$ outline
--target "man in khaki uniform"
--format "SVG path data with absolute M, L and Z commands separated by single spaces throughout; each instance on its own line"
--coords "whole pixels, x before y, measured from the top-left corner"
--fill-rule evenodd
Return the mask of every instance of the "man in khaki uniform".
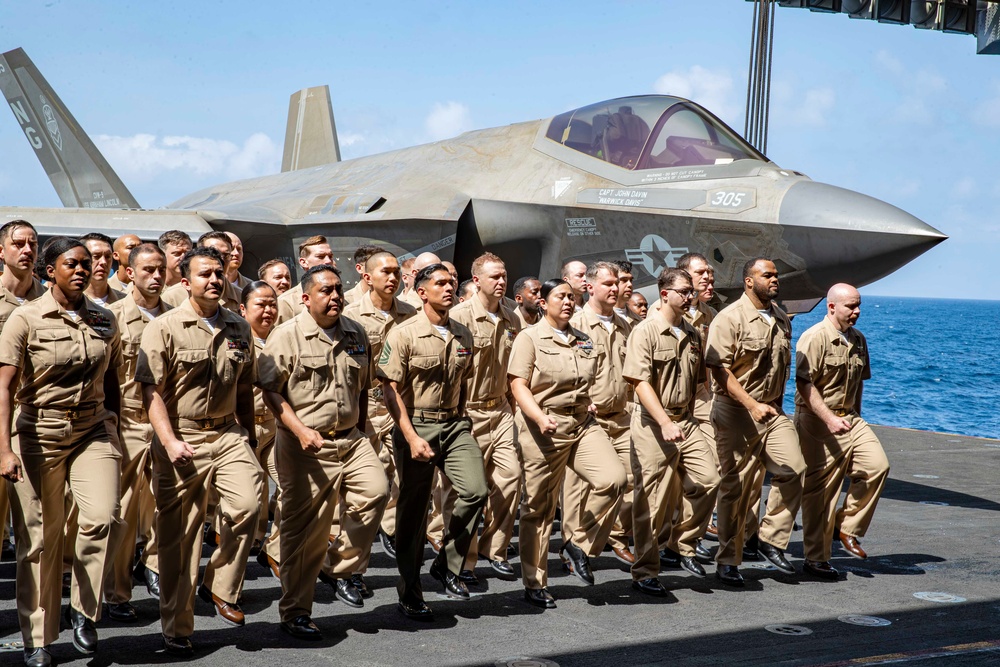
M 634 455 L 631 463 L 635 480 L 635 563 L 632 568 L 633 588 L 647 594 L 663 597 L 667 593 L 658 579 L 660 569 L 659 538 L 676 511 L 681 517 L 668 533 L 668 548 L 679 553 L 682 566 L 696 576 L 705 577 L 705 571 L 695 559 L 695 545 L 711 516 L 716 489 L 720 479 L 706 441 L 693 414 L 697 387 L 704 384 L 707 375 L 699 333 L 682 317 L 695 295 L 689 276 L 682 269 L 663 269 L 657 281 L 663 306 L 655 315 L 639 324 L 630 335 L 623 374 L 635 387 L 640 406 L 632 415 L 631 430 Z
M 194 650 L 190 640 L 194 627 L 194 598 L 199 566 L 205 510 L 210 490 L 217 491 L 222 519 L 219 545 L 210 558 L 199 593 L 229 624 L 244 625 L 244 614 L 237 604 L 259 511 L 264 476 L 255 457 L 254 404 L 252 388 L 256 366 L 251 328 L 243 319 L 218 304 L 225 289 L 224 260 L 214 248 L 201 247 L 191 251 L 180 264 L 190 299 L 149 323 L 143 333 L 135 380 L 143 385 L 144 403 L 155 433 L 152 449 L 160 577 L 160 610 L 164 645 L 168 652 L 187 656 Z
M 860 416 L 863 382 L 872 376 L 866 339 L 854 326 L 860 314 L 861 296 L 855 288 L 846 284 L 836 284 L 827 294 L 827 313 L 823 320 L 802 334 L 796 346 L 796 403 L 795 424 L 807 466 L 803 488 L 802 511 L 805 558 L 804 571 L 823 578 L 838 579 L 839 573 L 829 564 L 832 540 L 837 536 L 845 549 L 854 556 L 863 559 L 868 557 L 858 540 L 866 534 L 888 476 L 889 464 L 882 446 L 868 424 Z M 843 507 L 837 511 L 837 503 L 845 475 L 850 481 Z
M 633 293 L 633 263 L 627 260 L 616 260 L 612 262 L 618 269 L 619 283 L 619 292 L 614 310 L 616 314 L 628 323 L 633 328 L 642 318 L 638 318 L 628 307 L 628 302 Z
M 595 416 L 598 423 L 607 434 L 626 473 L 627 485 L 608 541 L 616 558 L 628 566 L 635 562 L 629 547 L 632 530 L 632 511 L 633 479 L 631 463 L 630 420 L 633 391 L 622 374 L 630 325 L 615 313 L 619 287 L 618 267 L 612 263 L 600 261 L 588 266 L 585 278 L 590 298 L 584 306 L 574 314 L 570 321 L 571 326 L 585 333 L 593 342 L 597 356 L 597 375 L 589 396 L 596 408 Z M 590 529 L 589 525 L 598 520 L 599 506 L 607 501 L 603 498 L 592 498 L 589 485 L 569 467 L 563 485 L 561 526 L 564 542 L 583 544 Z
M 648 311 L 648 303 L 645 297 L 639 292 L 633 292 L 627 303 L 628 310 L 632 315 L 635 320 L 640 321 L 646 318 Z
M 773 474 L 766 514 L 759 525 L 759 551 L 785 574 L 796 572 L 784 556 L 801 500 L 802 476 L 805 466 L 794 427 L 782 410 L 782 399 L 791 364 L 791 323 L 786 314 L 772 302 L 778 293 L 778 273 L 773 262 L 765 258 L 753 258 L 744 265 L 744 293 L 739 300 L 721 311 L 710 326 L 706 362 L 713 372 L 716 393 L 712 413 L 722 477 L 718 501 L 718 525 L 719 547 L 716 557 L 718 578 L 728 585 L 745 585 L 737 567 L 741 562 L 748 513 L 761 490 L 766 469 Z
M 187 233 L 179 230 L 169 230 L 159 237 L 157 243 L 161 250 L 165 253 L 167 260 L 166 270 L 165 289 L 181 282 L 180 263 L 187 252 L 192 249 L 193 243 Z
M 31 224 L 23 220 L 13 220 L 0 227 L 0 259 L 4 264 L 4 270 L 0 277 L 0 331 L 15 308 L 24 303 L 32 301 L 43 295 L 47 289 L 34 276 L 33 270 L 38 251 L 37 233 Z M 0 521 L 4 553 L 8 552 L 11 544 L 8 538 L 8 519 L 10 512 L 7 484 L 6 479 L 0 477 Z
M 131 283 L 127 273 L 129 255 L 131 250 L 142 243 L 141 239 L 137 236 L 133 234 L 126 234 L 115 240 L 113 248 L 113 259 L 118 263 L 118 267 L 116 271 L 108 280 L 108 285 L 113 289 L 123 294 L 127 294 L 131 287 Z
M 279 424 L 275 447 L 282 496 L 280 574 L 283 593 L 279 605 L 282 630 L 300 639 L 318 640 L 323 637 L 311 619 L 316 576 L 334 584 L 340 598 L 358 607 L 362 599 L 350 580 L 359 562 L 367 562 L 387 497 L 387 481 L 381 464 L 363 432 L 370 377 L 369 345 L 363 328 L 355 321 L 340 316 L 343 299 L 339 271 L 326 264 L 308 270 L 302 280 L 305 310 L 272 332 L 260 357 L 259 385 Z M 329 530 L 340 496 L 345 501 L 339 535 L 328 547 Z
M 365 329 L 370 344 L 370 377 L 376 378 L 377 363 L 388 335 L 394 326 L 414 316 L 417 310 L 395 296 L 401 281 L 400 267 L 395 256 L 388 252 L 384 251 L 372 255 L 366 262 L 362 278 L 370 288 L 361 299 L 345 309 L 344 316 L 360 323 Z M 382 385 L 370 389 L 367 405 L 366 433 L 383 466 L 390 485 L 388 500 L 382 517 L 379 535 L 384 550 L 395 559 L 396 506 L 399 495 L 399 478 L 393 451 L 392 431 L 394 423 L 385 402 Z
M 80 240 L 91 254 L 93 268 L 90 281 L 85 292 L 86 296 L 101 307 L 106 307 L 124 297 L 123 293 L 111 288 L 108 279 L 111 272 L 113 251 L 111 238 L 103 234 L 94 232 L 81 236 Z
M 541 283 L 536 276 L 528 276 L 518 279 L 513 286 L 514 299 L 517 306 L 515 312 L 523 329 L 538 323 L 542 317 L 540 306 Z
M 428 266 L 435 264 L 441 263 L 440 259 L 435 253 L 426 252 L 420 254 L 415 258 L 410 266 L 410 275 L 411 289 L 400 296 L 401 300 L 412 306 L 417 310 L 423 309 L 423 302 L 416 290 L 416 286 L 414 282 L 415 277 L 419 271 Z M 457 302 L 457 293 L 454 300 Z
M 231 244 L 232 249 L 226 269 L 226 276 L 227 280 L 234 288 L 237 294 L 241 296 L 243 288 L 250 284 L 253 281 L 240 273 L 244 257 L 242 241 L 234 232 L 225 232 Z
M 356 285 L 344 293 L 345 307 L 359 300 L 368 291 L 369 287 L 363 276 L 367 260 L 374 254 L 386 251 L 382 247 L 370 244 L 364 244 L 355 250 L 353 258 L 355 265 L 356 272 L 359 277 Z
M 110 571 L 105 580 L 104 595 L 110 618 L 123 622 L 137 621 L 136 612 L 130 602 L 132 595 L 132 568 L 137 535 L 148 536 L 143 553 L 147 585 L 154 593 L 159 590 L 154 527 L 142 522 L 152 520 L 153 512 L 143 510 L 155 505 L 151 484 L 150 448 L 153 438 L 153 430 L 143 406 L 142 386 L 134 380 L 142 333 L 151 320 L 171 308 L 160 300 L 165 274 L 166 255 L 154 244 L 141 244 L 133 249 L 127 258 L 121 260 L 126 269 L 130 289 L 128 294 L 109 308 L 114 315 L 121 335 L 123 363 L 117 369 L 122 394 L 121 425 L 122 472 L 120 489 L 121 517 L 127 524 L 128 533 L 115 553 L 109 553 Z
M 483 513 L 483 532 L 481 538 L 474 532 L 461 576 L 466 583 L 477 583 L 473 572 L 479 556 L 485 557 L 494 571 L 504 579 L 514 579 L 515 573 L 507 558 L 507 549 L 512 538 L 521 488 L 521 466 L 507 379 L 507 366 L 513 341 L 520 329 L 518 317 L 501 302 L 506 288 L 507 273 L 502 259 L 491 253 L 485 253 L 473 261 L 471 269 L 477 293 L 451 311 L 450 317 L 469 328 L 473 335 L 473 372 L 468 381 L 466 410 L 472 423 L 472 434 L 482 451 L 489 494 Z M 449 481 L 443 478 L 442 483 L 447 492 L 443 515 L 444 523 L 448 525 L 456 496 Z
M 469 329 L 448 317 L 454 297 L 454 285 L 448 270 L 439 263 L 423 268 L 414 278 L 414 288 L 424 303 L 423 311 L 390 332 L 379 359 L 378 375 L 382 381 L 386 403 L 395 422 L 393 445 L 401 485 L 396 522 L 397 563 L 400 573 L 398 610 L 408 617 L 427 621 L 434 616 L 423 600 L 420 575 L 434 470 L 440 469 L 452 483 L 457 498 L 439 555 L 431 565 L 430 574 L 443 584 L 447 597 L 468 601 L 468 589 L 458 578 L 488 494 L 481 451 L 470 431 L 470 421 L 464 417 L 468 378 L 472 375 L 473 337 Z
M 259 279 L 269 283 L 279 297 L 291 288 L 291 274 L 287 265 L 279 259 L 271 259 L 259 267 L 258 274 Z
M 577 310 L 582 308 L 587 290 L 586 281 L 586 276 L 587 266 L 584 262 L 577 260 L 570 260 L 563 265 L 561 273 L 561 278 L 568 283 L 573 291 Z
M 225 232 L 214 231 L 205 233 L 198 239 L 197 248 L 211 248 L 215 250 L 227 266 L 232 252 L 232 244 L 228 236 Z M 240 294 L 227 278 L 224 282 L 222 294 L 218 304 L 232 313 L 238 314 L 241 301 Z M 179 306 L 189 299 L 189 289 L 181 282 L 164 290 L 161 295 L 161 299 L 170 306 L 175 307 Z
M 298 248 L 300 269 L 304 272 L 315 266 L 324 265 L 336 266 L 331 248 L 325 236 L 315 235 L 305 240 Z M 281 295 L 278 300 L 278 314 L 277 325 L 293 317 L 303 310 L 301 283 L 297 283 Z

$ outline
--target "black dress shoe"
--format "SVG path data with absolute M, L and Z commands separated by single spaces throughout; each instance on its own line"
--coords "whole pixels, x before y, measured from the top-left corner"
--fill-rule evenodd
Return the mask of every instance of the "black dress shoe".
M 696 544 L 695 553 L 695 558 L 699 563 L 706 564 L 711 564 L 714 560 L 713 554 L 708 548 L 703 545 L 702 541 L 698 541 Z
M 663 597 L 667 596 L 667 591 L 662 585 L 657 578 L 648 578 L 632 582 L 633 589 L 650 596 L 659 597 Z
M 144 579 L 149 595 L 159 600 L 160 595 L 159 574 L 145 567 L 144 572 Z
M 660 566 L 672 568 L 680 566 L 680 555 L 675 551 L 669 548 L 665 548 L 660 550 L 659 554 Z
M 812 561 L 808 559 L 804 561 L 803 570 L 805 573 L 810 574 L 819 578 L 830 580 L 839 580 L 839 571 L 832 567 L 828 561 Z
M 32 649 L 24 648 L 24 662 L 27 667 L 49 667 L 52 663 L 51 655 L 46 647 L 37 647 Z
M 4 561 L 4 562 L 16 560 L 16 550 L 14 544 L 8 539 L 2 541 L 2 548 L 0 548 L 0 560 Z
M 350 579 L 336 579 L 334 582 L 335 596 L 341 601 L 351 607 L 360 608 L 364 606 L 363 599 L 361 594 L 354 585 Z
M 571 542 L 564 542 L 563 546 L 560 551 L 560 557 L 562 558 L 564 567 L 586 584 L 593 585 L 595 581 L 590 565 L 588 556 L 583 550 Z
M 379 528 L 378 534 L 379 540 L 384 552 L 394 559 L 396 558 L 396 548 L 394 536 L 390 536 L 380 529 Z
M 94 622 L 81 613 L 70 606 L 66 606 L 65 619 L 68 625 L 73 631 L 73 645 L 80 653 L 88 655 L 96 651 L 98 643 L 98 636 Z
M 430 574 L 443 585 L 445 595 L 451 599 L 462 600 L 469 600 L 470 596 L 466 585 L 442 563 L 435 559 L 430 568 Z
M 62 582 L 61 593 L 62 597 L 67 598 L 71 595 L 72 574 L 68 572 L 62 574 Z
M 489 560 L 490 568 L 501 578 L 508 580 L 514 580 L 516 575 L 512 566 L 507 560 Z
M 190 656 L 194 654 L 194 647 L 189 637 L 170 637 L 162 635 L 164 649 L 169 654 L 177 656 Z
M 432 610 L 427 606 L 425 602 L 421 600 L 415 603 L 406 603 L 399 601 L 397 605 L 398 611 L 408 618 L 420 621 L 434 621 L 434 616 Z
M 461 570 L 458 576 L 458 579 L 467 586 L 478 586 L 480 582 L 474 571 L 466 569 L 467 570 Z
M 763 541 L 760 541 L 758 551 L 763 556 L 770 562 L 780 571 L 787 574 L 795 574 L 795 569 L 785 558 L 783 550 Z
M 135 608 L 127 601 L 122 603 L 110 603 L 106 604 L 106 613 L 109 618 L 118 622 L 127 623 L 132 623 L 138 620 L 137 614 Z
M 544 609 L 551 609 L 556 608 L 556 601 L 547 588 L 535 589 L 525 588 L 524 598 L 529 603 L 537 607 Z
M 352 583 L 361 595 L 363 599 L 369 599 L 375 596 L 374 594 L 369 588 L 361 573 L 356 573 L 351 576 L 351 581 Z
M 258 539 L 254 539 L 249 554 L 251 557 L 255 557 L 261 552 L 263 545 L 263 541 Z
M 694 557 L 682 556 L 680 562 L 682 568 L 692 574 L 698 577 L 706 577 L 706 572 L 702 566 Z
M 742 560 L 747 561 L 759 561 L 761 557 L 758 550 L 760 542 L 757 534 L 755 533 L 750 539 L 745 542 L 742 551 Z
M 743 578 L 739 571 L 738 567 L 734 565 L 723 565 L 719 564 L 717 568 L 716 573 L 717 578 L 724 584 L 737 587 L 743 587 L 745 583 Z
M 507 559 L 512 558 L 518 555 L 517 549 L 512 545 L 508 545 L 506 551 Z
M 323 639 L 321 632 L 308 615 L 301 615 L 290 621 L 281 621 L 280 626 L 281 630 L 295 638 L 308 641 L 319 641 Z

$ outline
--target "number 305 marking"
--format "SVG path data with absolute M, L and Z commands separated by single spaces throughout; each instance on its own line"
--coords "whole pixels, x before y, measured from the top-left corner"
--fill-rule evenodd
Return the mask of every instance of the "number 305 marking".
M 746 195 L 744 192 L 720 191 L 715 194 L 710 203 L 712 206 L 737 208 L 741 206 Z

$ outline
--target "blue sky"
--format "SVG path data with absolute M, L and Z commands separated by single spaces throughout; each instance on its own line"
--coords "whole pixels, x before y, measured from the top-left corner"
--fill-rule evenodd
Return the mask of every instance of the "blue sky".
M 345 159 L 447 137 L 466 130 L 546 117 L 592 102 L 625 95 L 667 91 L 695 99 L 742 132 L 753 4 L 742 0 L 464 3 L 462 2 L 289 2 L 279 11 L 274 2 L 9 2 L 0 15 L 0 51 L 23 46 L 144 207 L 161 207 L 190 192 L 218 182 L 279 171 L 288 97 L 302 87 L 329 84 Z M 864 291 L 870 294 L 994 299 L 1000 286 L 995 256 L 1000 247 L 998 156 L 1000 152 L 1000 58 L 976 55 L 976 39 L 780 7 L 776 16 L 769 157 L 784 167 L 888 201 L 947 233 L 951 240 Z M 57 206 L 61 205 L 11 114 L 0 113 L 0 205 Z

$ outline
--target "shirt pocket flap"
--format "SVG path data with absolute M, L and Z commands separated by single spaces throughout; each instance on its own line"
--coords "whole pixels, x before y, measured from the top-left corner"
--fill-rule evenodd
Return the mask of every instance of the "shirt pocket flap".
M 421 355 L 411 356 L 409 363 L 411 367 L 419 369 L 433 369 L 440 365 L 440 359 L 436 356 Z
M 742 341 L 742 347 L 748 351 L 753 352 L 758 352 L 767 348 L 768 344 L 767 340 L 762 338 L 749 338 Z
M 39 329 L 36 333 L 38 340 L 44 342 L 49 342 L 66 341 L 71 340 L 71 333 L 65 329 Z
M 673 349 L 664 349 L 662 350 L 655 350 L 653 353 L 653 362 L 665 362 L 676 358 L 676 351 Z
M 176 354 L 178 361 L 183 364 L 194 364 L 207 361 L 209 358 L 209 352 L 204 349 L 181 349 L 176 351 Z

